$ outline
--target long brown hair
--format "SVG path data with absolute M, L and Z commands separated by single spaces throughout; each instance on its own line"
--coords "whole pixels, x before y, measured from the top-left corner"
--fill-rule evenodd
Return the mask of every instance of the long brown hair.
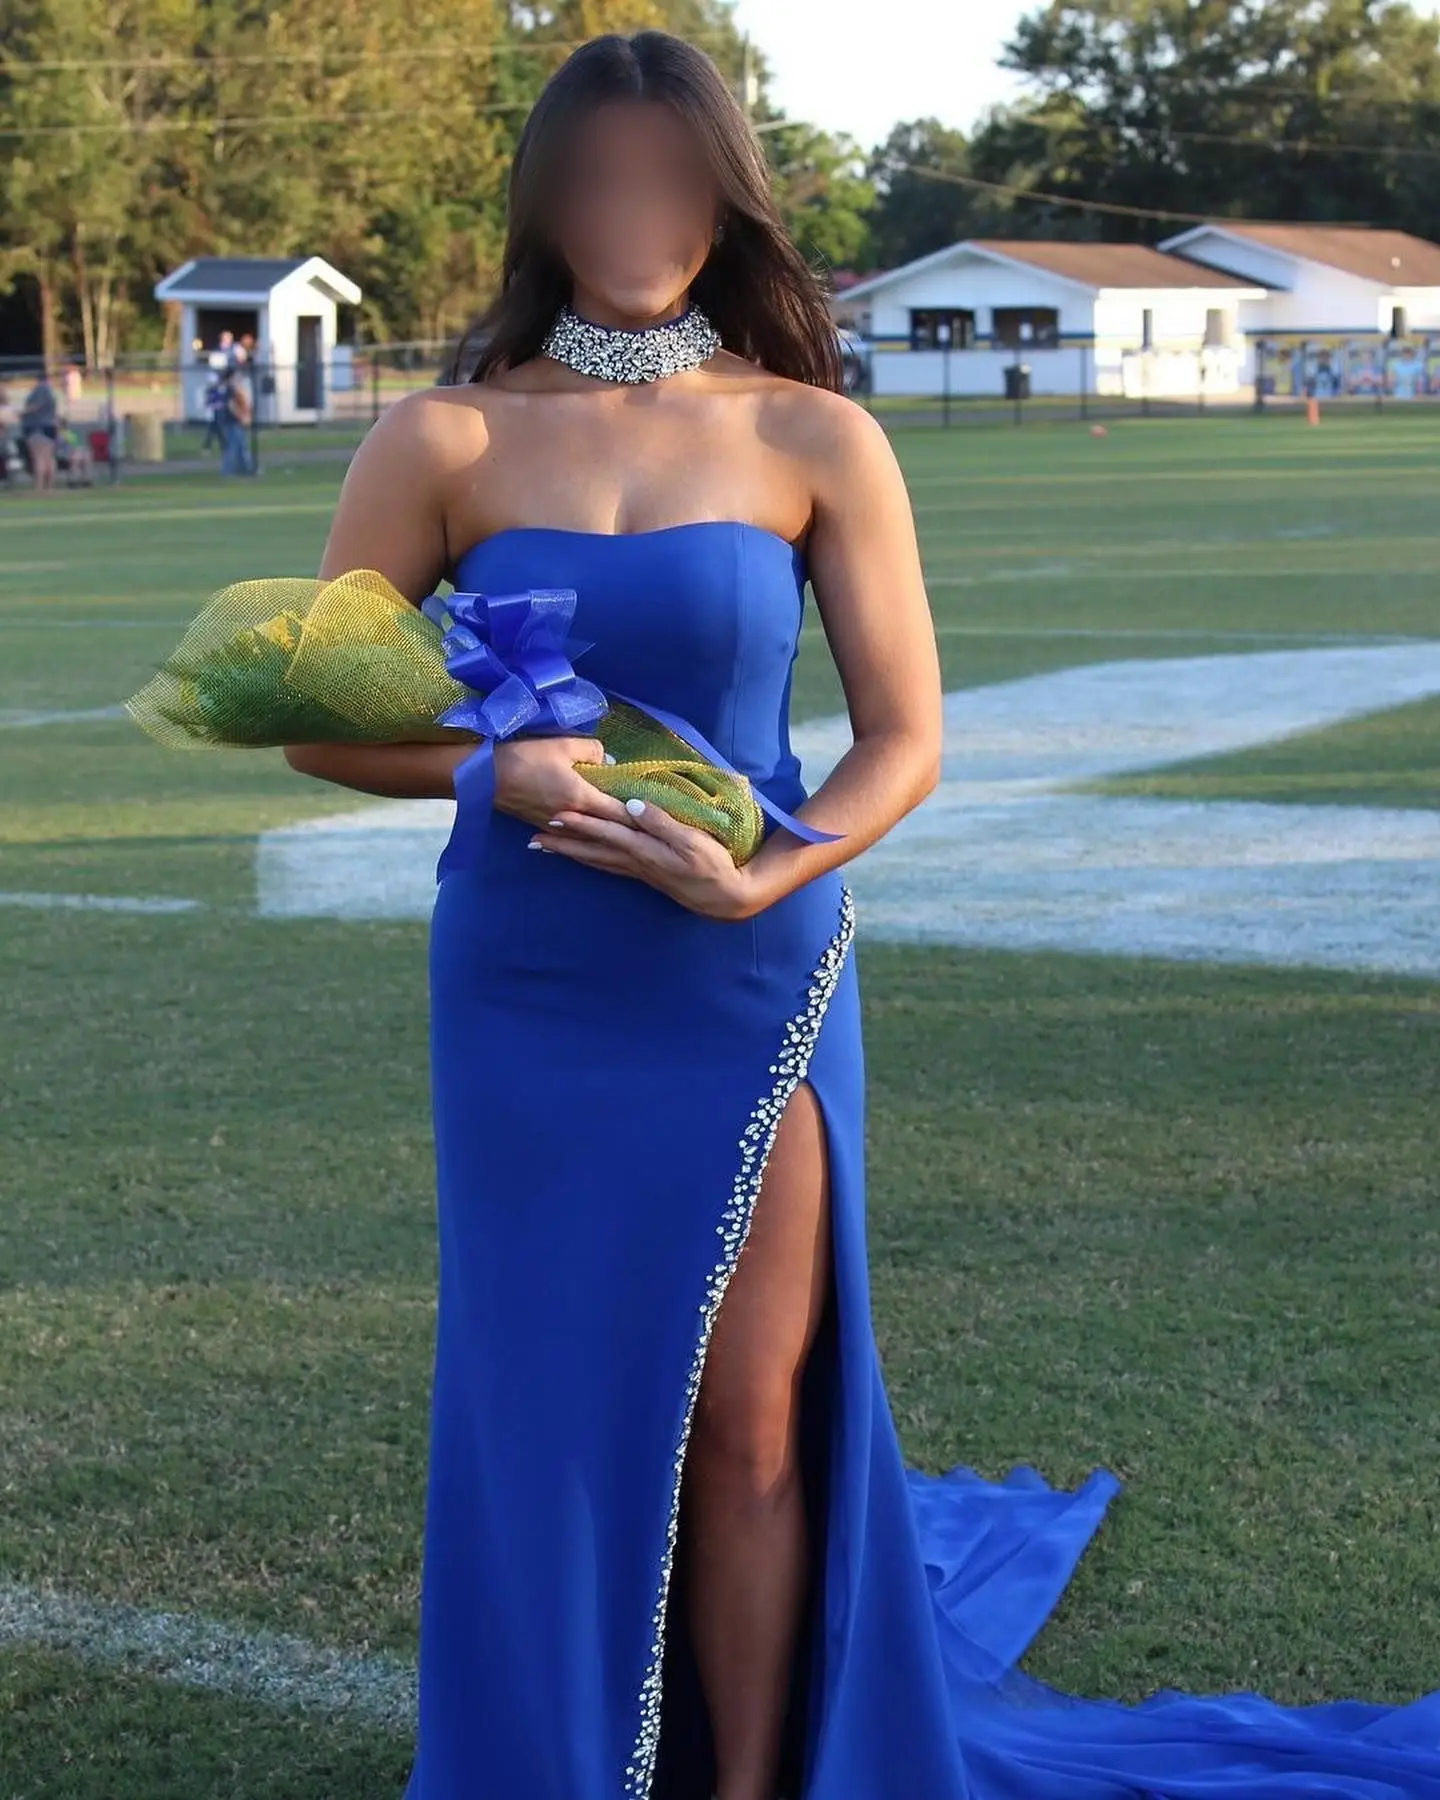
M 506 239 L 499 293 L 456 350 L 451 377 L 463 367 L 471 337 L 483 338 L 469 381 L 478 381 L 535 357 L 560 306 L 570 297 L 570 273 L 551 246 L 545 229 L 556 171 L 575 123 L 600 104 L 622 98 L 667 102 L 694 130 L 722 198 L 725 229 L 689 291 L 720 333 L 724 348 L 783 376 L 838 391 L 843 385 L 838 341 L 821 286 L 783 226 L 771 192 L 768 170 L 760 144 L 713 60 L 685 40 L 658 30 L 597 36 L 574 51 L 547 82 L 524 125 L 510 171 Z

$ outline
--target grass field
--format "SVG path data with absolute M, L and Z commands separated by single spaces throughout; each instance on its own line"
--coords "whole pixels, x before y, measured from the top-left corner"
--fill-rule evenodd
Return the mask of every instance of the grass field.
M 253 485 L 176 477 L 0 504 L 0 981 L 5 998 L 0 1130 L 0 1788 L 2 1800 L 397 1800 L 411 1755 L 402 1691 L 415 1637 L 434 1288 L 422 922 L 256 916 L 255 842 L 273 827 L 373 804 L 294 776 L 276 753 L 167 754 L 114 714 L 212 588 L 246 575 L 314 570 L 338 473 L 275 458 Z M 1035 1464 L 1060 1483 L 1105 1463 L 1127 1484 L 1026 1666 L 1062 1687 L 1133 1698 L 1158 1686 L 1402 1700 L 1436 1685 L 1440 1619 L 1440 1187 L 1433 1120 L 1440 1087 L 1440 988 L 1433 979 L 1348 970 L 894 943 L 867 931 L 862 900 L 860 957 L 871 1086 L 871 1234 L 877 1329 L 905 1448 L 925 1466 Z M 915 502 L 949 689 L 967 691 L 1124 660 L 1440 643 L 1440 421 L 1393 412 L 1380 419 L 1133 421 L 1095 441 L 1081 427 L 912 432 L 896 439 Z M 1440 809 L 1440 699 L 1420 699 L 1235 752 L 1090 780 L 1089 793 L 1305 807 Z M 796 686 L 796 717 L 817 720 L 841 704 L 812 612 Z M 220 1622 L 225 1654 L 183 1651 L 189 1618 Z

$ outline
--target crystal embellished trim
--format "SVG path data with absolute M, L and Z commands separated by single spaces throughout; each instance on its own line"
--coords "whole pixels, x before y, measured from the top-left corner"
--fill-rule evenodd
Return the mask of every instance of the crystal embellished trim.
M 687 310 L 672 320 L 639 328 L 607 327 L 583 318 L 567 304 L 562 306 L 541 345 L 541 353 L 585 375 L 630 384 L 657 380 L 699 366 L 721 349 L 721 338 L 706 314 L 692 301 Z
M 640 1696 L 640 1727 L 625 1774 L 624 1793 L 645 1800 L 650 1793 L 659 1746 L 666 1618 L 678 1534 L 682 1477 L 709 1342 L 727 1288 L 747 1237 L 764 1175 L 785 1106 L 806 1075 L 823 1020 L 847 959 L 856 927 L 852 892 L 842 884 L 838 927 L 811 973 L 804 1007 L 786 1023 L 778 1059 L 769 1066 L 772 1084 L 753 1109 L 739 1143 L 740 1162 L 730 1197 L 715 1229 L 724 1247 L 711 1272 L 700 1308 L 701 1326 L 686 1385 L 683 1422 L 674 1457 L 671 1502 L 656 1605 L 652 1614 L 653 1635 L 649 1661 Z

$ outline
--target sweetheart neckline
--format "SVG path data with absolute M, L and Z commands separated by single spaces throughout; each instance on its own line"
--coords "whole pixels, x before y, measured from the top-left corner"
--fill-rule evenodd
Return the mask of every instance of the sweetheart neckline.
M 522 525 L 503 527 L 466 547 L 454 560 L 456 572 L 467 557 L 487 544 L 508 536 L 537 535 L 586 538 L 603 541 L 621 541 L 657 537 L 678 532 L 721 527 L 753 532 L 785 548 L 795 560 L 805 561 L 805 552 L 802 547 L 770 529 L 748 521 L 736 519 L 682 521 L 672 525 L 627 532 L 609 532 L 545 525 Z

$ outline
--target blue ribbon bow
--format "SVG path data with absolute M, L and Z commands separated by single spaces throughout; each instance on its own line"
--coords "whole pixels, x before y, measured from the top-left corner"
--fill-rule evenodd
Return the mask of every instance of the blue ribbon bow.
M 482 743 L 457 766 L 454 776 L 457 805 L 455 827 L 437 865 L 437 881 L 451 869 L 478 861 L 494 800 L 493 743 L 518 735 L 583 735 L 610 710 L 606 692 L 576 673 L 572 661 L 594 645 L 569 637 L 577 600 L 575 589 L 533 589 L 493 596 L 461 590 L 443 598 L 433 593 L 422 602 L 422 612 L 442 629 L 442 649 L 449 675 L 471 691 L 441 714 L 437 722 L 482 734 Z M 612 690 L 613 698 L 647 713 L 712 764 L 738 778 L 734 766 L 689 723 L 656 706 Z M 826 833 L 791 816 L 751 785 L 755 800 L 766 815 L 802 840 L 813 843 L 837 841 L 842 834 Z

